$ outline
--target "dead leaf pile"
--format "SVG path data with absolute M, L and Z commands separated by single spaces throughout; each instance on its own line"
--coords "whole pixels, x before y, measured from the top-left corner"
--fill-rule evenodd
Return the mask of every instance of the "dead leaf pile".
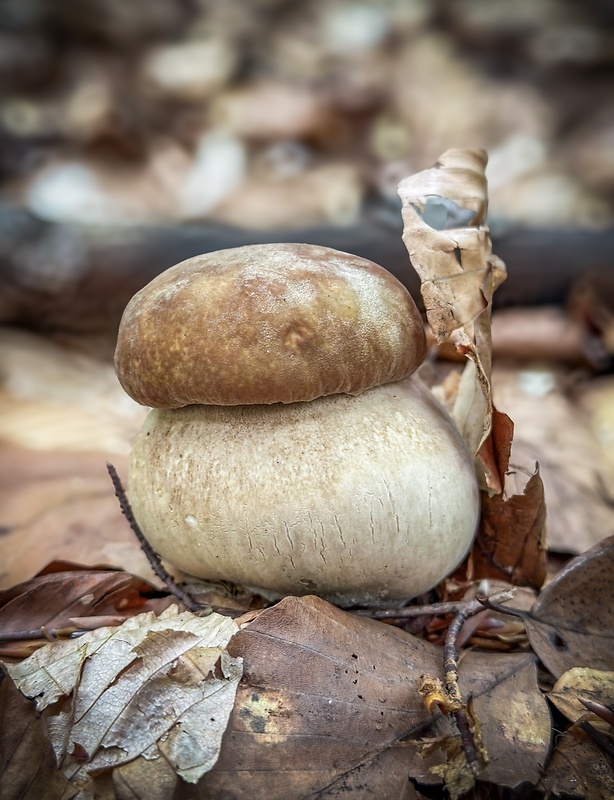
M 180 780 L 195 784 L 216 761 L 242 673 L 242 660 L 227 653 L 227 643 L 238 628 L 231 619 L 215 614 L 201 618 L 172 606 L 157 617 L 152 612 L 129 619 L 119 627 L 101 628 L 74 639 L 43 647 L 22 663 L 7 668 L 21 694 L 35 701 L 37 710 L 44 712 L 57 763 L 80 797 L 94 796 L 109 780 L 116 784 L 127 783 L 136 795 L 147 796 L 148 774 L 147 762 L 155 762 L 152 773 L 161 772 L 167 785 Z M 22 754 L 22 769 L 32 769 L 28 754 Z M 18 750 L 10 767 L 19 774 Z M 14 796 L 11 784 L 5 784 L 5 797 Z
M 0 656 L 6 658 L 24 658 L 48 640 L 105 626 L 122 624 L 127 618 L 148 611 L 161 611 L 172 603 L 172 598 L 161 596 L 156 587 L 124 571 L 103 569 L 81 569 L 76 565 L 59 562 L 54 562 L 32 579 L 7 590 L 0 590 Z

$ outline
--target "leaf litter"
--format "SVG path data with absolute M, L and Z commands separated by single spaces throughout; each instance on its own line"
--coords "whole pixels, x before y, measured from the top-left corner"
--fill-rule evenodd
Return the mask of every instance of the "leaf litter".
M 9 668 L 18 683 L 29 715 L 40 723 L 37 736 L 51 743 L 61 769 L 48 773 L 80 798 L 179 797 L 272 800 L 399 797 L 408 800 L 430 795 L 445 779 L 452 797 L 466 791 L 476 798 L 489 784 L 519 791 L 525 785 L 572 797 L 608 796 L 608 759 L 594 742 L 586 740 L 580 715 L 557 741 L 552 756 L 552 725 L 543 686 L 548 686 L 547 672 L 570 677 L 584 654 L 593 663 L 597 658 L 607 686 L 613 670 L 607 653 L 614 633 L 606 574 L 612 572 L 611 546 L 570 565 L 544 589 L 529 611 L 529 597 L 500 609 L 487 609 L 467 621 L 464 642 L 491 642 L 513 652 L 459 652 L 459 687 L 486 753 L 477 789 L 473 783 L 454 720 L 433 703 L 429 714 L 419 693 L 419 675 L 443 676 L 441 647 L 393 626 L 350 614 L 315 598 L 287 598 L 265 611 L 251 611 L 234 622 L 215 613 L 203 619 L 172 606 L 159 616 L 143 612 L 114 627 L 96 629 L 72 639 L 49 642 L 26 660 Z M 438 341 L 448 340 L 469 360 L 459 380 L 451 380 L 441 392 L 474 453 L 482 476 L 484 521 L 475 546 L 463 568 L 436 593 L 444 601 L 455 600 L 470 588 L 512 583 L 539 588 L 545 576 L 544 513 L 546 513 L 539 471 L 522 486 L 516 480 L 521 470 L 511 470 L 513 423 L 493 405 L 490 320 L 493 290 L 505 278 L 503 265 L 492 254 L 486 224 L 485 156 L 480 152 L 450 151 L 433 167 L 402 183 L 406 243 L 422 279 L 427 316 Z M 68 586 L 64 604 L 50 598 L 53 579 L 17 588 L 5 601 L 17 613 L 2 617 L 0 630 L 26 619 L 26 608 L 37 609 L 29 624 L 41 627 L 85 618 L 72 613 L 82 600 L 95 626 L 113 611 L 95 591 L 72 594 Z M 133 610 L 154 600 L 135 576 L 109 579 L 119 598 L 125 591 Z M 449 625 L 449 616 L 425 617 L 440 622 L 429 628 L 432 639 Z M 23 752 L 12 765 L 28 775 L 33 769 Z M 51 604 L 44 613 L 37 608 L 37 594 Z M 581 614 L 568 597 L 579 592 Z M 566 683 L 548 695 L 573 692 Z M 249 605 L 244 598 L 236 604 L 233 615 Z M 508 641 L 495 630 L 507 624 Z M 91 573 L 80 577 L 101 588 Z M 501 619 L 516 604 L 518 615 Z M 207 587 L 207 597 L 221 595 Z
M 9 673 L 24 696 L 33 700 L 39 711 L 47 710 L 46 717 L 57 760 L 67 778 L 76 784 L 95 779 L 98 772 L 111 770 L 143 756 L 149 760 L 162 759 L 168 761 L 183 780 L 194 784 L 215 763 L 242 672 L 242 659 L 228 654 L 226 647 L 238 627 L 232 619 L 215 614 L 202 618 L 171 605 L 157 617 L 152 612 L 128 619 L 121 626 L 94 630 L 76 639 L 47 645 L 19 664 L 8 667 Z

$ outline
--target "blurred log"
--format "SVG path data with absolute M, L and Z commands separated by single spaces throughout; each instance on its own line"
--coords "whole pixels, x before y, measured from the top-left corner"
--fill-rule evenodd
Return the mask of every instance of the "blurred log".
M 271 242 L 305 242 L 328 246 L 368 258 L 387 268 L 406 285 L 415 298 L 419 298 L 419 280 L 411 265 L 401 237 L 401 219 L 382 218 L 367 212 L 360 226 L 268 231 L 245 230 L 202 222 L 183 226 L 129 227 L 78 226 L 43 222 L 24 211 L 6 207 L 0 209 L 0 322 L 52 333 L 114 337 L 123 308 L 134 293 L 163 270 L 196 254 L 248 244 Z M 508 228 L 502 233 L 493 232 L 494 252 L 506 262 L 509 277 L 495 296 L 496 308 L 520 305 L 561 305 L 576 280 L 587 275 L 610 275 L 614 264 L 614 229 L 601 230 Z

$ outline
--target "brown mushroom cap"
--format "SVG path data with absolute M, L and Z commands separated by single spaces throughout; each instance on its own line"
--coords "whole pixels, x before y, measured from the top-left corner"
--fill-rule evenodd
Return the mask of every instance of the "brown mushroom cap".
M 124 313 L 119 330 L 115 361 L 118 377 L 125 391 L 139 403 L 159 408 L 176 408 L 192 404 L 229 405 L 292 403 L 340 393 L 356 395 L 378 385 L 397 381 L 411 374 L 424 359 L 426 343 L 420 317 L 411 296 L 397 279 L 373 262 L 328 248 L 302 244 L 276 244 L 241 247 L 194 257 L 165 271 L 132 298 Z

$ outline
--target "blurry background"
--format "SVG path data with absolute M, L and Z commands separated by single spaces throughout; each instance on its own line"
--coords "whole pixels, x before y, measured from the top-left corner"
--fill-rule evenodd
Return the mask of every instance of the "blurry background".
M 416 294 L 417 282 L 403 244 L 396 186 L 400 178 L 426 167 L 449 147 L 484 147 L 489 151 L 490 221 L 496 251 L 507 263 L 510 277 L 498 294 L 494 330 L 498 402 L 517 422 L 516 455 L 526 466 L 540 460 L 549 498 L 551 543 L 563 553 L 578 552 L 613 530 L 614 392 L 610 376 L 614 341 L 614 7 L 606 0 L 394 0 L 303 2 L 283 0 L 0 0 L 0 423 L 0 545 L 5 555 L 4 584 L 26 577 L 57 555 L 88 563 L 104 561 L 148 573 L 116 509 L 104 471 L 105 457 L 122 465 L 144 413 L 119 390 L 110 361 L 119 316 L 130 295 L 161 270 L 196 253 L 258 241 L 294 240 L 318 242 L 369 257 L 396 273 Z M 444 353 L 433 354 L 432 371 L 450 368 Z

